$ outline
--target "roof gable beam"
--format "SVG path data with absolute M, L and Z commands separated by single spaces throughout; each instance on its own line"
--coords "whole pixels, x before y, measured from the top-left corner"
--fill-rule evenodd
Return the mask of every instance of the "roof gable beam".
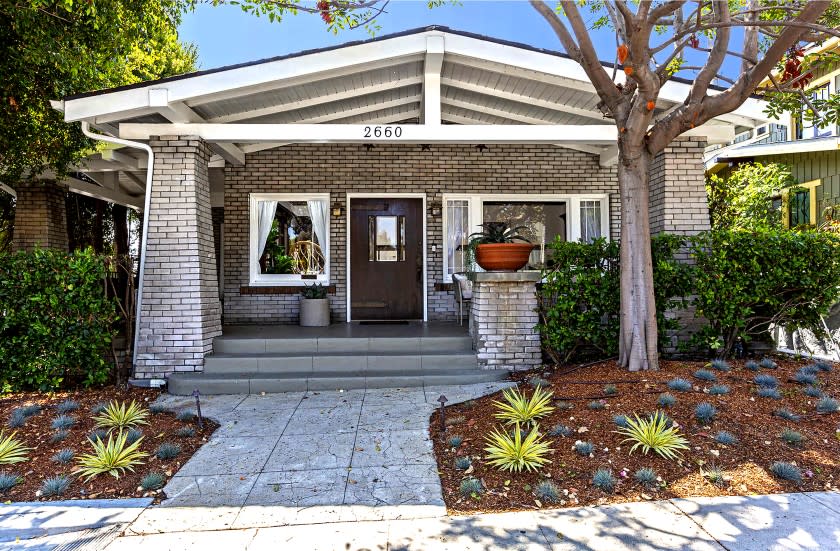
M 433 35 L 426 38 L 426 53 L 425 57 L 422 96 L 422 105 L 421 122 L 430 125 L 440 125 L 441 121 L 441 73 L 445 48 L 443 35 Z

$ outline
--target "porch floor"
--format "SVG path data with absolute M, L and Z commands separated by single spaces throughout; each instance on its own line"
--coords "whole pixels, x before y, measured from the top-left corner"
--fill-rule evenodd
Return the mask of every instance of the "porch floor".
M 359 322 L 337 323 L 324 327 L 303 327 L 296 325 L 225 325 L 222 330 L 223 338 L 240 339 L 300 339 L 323 338 L 419 338 L 468 337 L 468 327 L 466 321 L 463 325 L 453 322 L 430 322 L 382 323 L 363 324 Z

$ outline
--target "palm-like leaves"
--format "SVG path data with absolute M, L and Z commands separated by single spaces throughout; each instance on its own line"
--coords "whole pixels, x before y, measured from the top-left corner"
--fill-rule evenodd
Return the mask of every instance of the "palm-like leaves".
M 658 411 L 653 415 L 644 419 L 635 414 L 633 419 L 627 419 L 627 426 L 615 431 L 627 437 L 622 443 L 632 441 L 636 443 L 630 448 L 630 454 L 640 447 L 645 455 L 651 450 L 663 457 L 670 460 L 679 459 L 679 450 L 688 449 L 688 441 L 682 437 L 676 427 L 668 427 L 667 416 Z
M 529 399 L 515 388 L 508 389 L 503 392 L 504 402 L 494 401 L 493 403 L 499 411 L 494 415 L 508 424 L 520 423 L 525 424 L 533 424 L 539 419 L 551 413 L 555 408 L 549 405 L 553 392 L 545 391 L 538 385 Z
M 543 441 L 536 425 L 523 439 L 518 422 L 510 435 L 495 429 L 485 440 L 488 446 L 483 449 L 488 453 L 485 457 L 490 465 L 512 472 L 520 472 L 524 469 L 528 471 L 535 471 L 551 461 L 545 457 L 552 450 L 549 446 L 549 442 Z
M 106 428 L 109 430 L 117 429 L 121 431 L 126 428 L 149 424 L 147 422 L 148 412 L 133 401 L 127 406 L 125 402 L 120 403 L 113 401 L 107 405 L 102 413 L 94 418 L 98 427 Z
M 126 443 L 127 435 L 120 431 L 116 438 L 111 433 L 106 443 L 99 439 L 90 441 L 94 449 L 94 453 L 81 455 L 78 460 L 77 472 L 84 476 L 86 481 L 102 473 L 107 473 L 117 478 L 127 470 L 134 471 L 134 466 L 142 463 L 142 459 L 149 455 L 139 450 L 139 446 L 143 439 L 142 437 L 130 445 Z
M 28 461 L 27 454 L 32 448 L 27 447 L 19 440 L 15 438 L 16 431 L 5 437 L 4 431 L 0 431 L 0 464 L 13 464 Z
M 507 243 L 518 241 L 529 243 L 530 241 L 518 233 L 523 230 L 527 230 L 528 226 L 511 227 L 509 223 L 505 222 L 486 222 L 480 225 L 483 231 L 472 234 L 469 237 L 470 242 L 474 244 Z

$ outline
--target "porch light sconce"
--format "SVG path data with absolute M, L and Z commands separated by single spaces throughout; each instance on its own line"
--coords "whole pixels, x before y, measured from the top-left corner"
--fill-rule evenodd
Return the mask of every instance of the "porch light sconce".
M 431 149 L 430 144 L 421 144 L 421 151 L 431 151 Z
M 333 217 L 339 217 L 343 216 L 344 211 L 343 207 L 339 204 L 333 205 L 333 206 L 331 210 L 331 213 Z
M 368 152 L 372 150 L 375 146 L 375 144 L 371 143 L 365 143 L 363 145 Z
M 441 205 L 436 203 L 434 203 L 430 205 L 430 212 L 432 216 L 437 217 L 441 216 L 442 210 Z
M 482 144 L 479 144 L 474 147 L 479 150 L 479 152 L 483 153 L 485 151 L 489 149 L 486 145 Z

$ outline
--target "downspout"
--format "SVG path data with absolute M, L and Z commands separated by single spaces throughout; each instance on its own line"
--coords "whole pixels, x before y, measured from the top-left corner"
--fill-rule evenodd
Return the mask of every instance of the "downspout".
M 108 143 L 120 145 L 145 151 L 148 156 L 144 206 L 143 227 L 141 239 L 137 294 L 135 310 L 135 329 L 132 359 L 132 367 L 135 368 L 137 355 L 141 317 L 147 242 L 154 161 L 154 153 L 150 146 L 144 143 L 131 141 L 91 132 L 88 121 L 81 121 L 81 128 L 84 135 L 92 139 Z

